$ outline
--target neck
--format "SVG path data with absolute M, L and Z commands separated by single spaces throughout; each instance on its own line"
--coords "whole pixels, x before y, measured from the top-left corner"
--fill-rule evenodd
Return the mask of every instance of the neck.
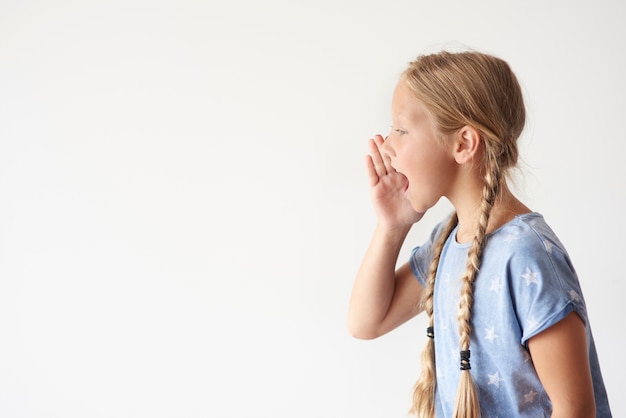
M 506 185 L 504 185 L 498 195 L 491 211 L 486 231 L 487 234 L 494 231 L 511 220 L 518 215 L 530 212 L 532 211 L 513 195 Z M 481 203 L 480 199 L 469 200 L 458 202 L 452 202 L 457 212 L 459 226 L 456 237 L 458 243 L 463 243 L 470 242 L 473 238 L 475 234 L 480 214 L 480 209 Z

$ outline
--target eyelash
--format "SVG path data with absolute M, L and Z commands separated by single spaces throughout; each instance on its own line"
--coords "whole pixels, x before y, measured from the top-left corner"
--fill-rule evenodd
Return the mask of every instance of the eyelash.
M 409 132 L 396 128 L 395 127 L 394 131 L 401 135 L 404 135 L 408 133 Z

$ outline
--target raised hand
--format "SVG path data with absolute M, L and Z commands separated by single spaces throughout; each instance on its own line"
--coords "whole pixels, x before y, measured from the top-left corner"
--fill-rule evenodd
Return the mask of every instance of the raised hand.
M 370 192 L 373 206 L 380 223 L 386 227 L 392 229 L 409 226 L 421 219 L 424 214 L 415 211 L 412 207 L 410 202 L 405 196 L 405 191 L 408 181 L 406 177 L 394 169 L 388 156 L 381 150 L 384 140 L 382 136 L 378 135 L 368 141 L 369 153 L 366 157 L 366 168 L 370 186 Z

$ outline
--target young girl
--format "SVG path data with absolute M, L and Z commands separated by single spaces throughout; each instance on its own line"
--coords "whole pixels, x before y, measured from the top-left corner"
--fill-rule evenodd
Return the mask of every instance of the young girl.
M 421 374 L 414 388 L 412 413 L 420 417 L 611 417 L 585 305 L 576 273 L 563 246 L 542 217 L 519 201 L 506 185 L 507 172 L 518 163 L 517 140 L 525 125 L 525 110 L 520 86 L 506 61 L 479 52 L 440 53 L 418 57 L 401 76 L 392 99 L 392 130 L 385 140 L 379 135 L 371 140 L 367 165 L 372 201 L 379 221 L 354 283 L 349 309 L 348 326 L 353 337 L 367 339 L 379 337 L 423 311 L 428 315 L 427 344 L 422 356 Z M 413 250 L 409 261 L 395 271 L 399 251 L 410 229 L 443 196 L 453 204 L 455 212 L 435 227 L 428 241 Z

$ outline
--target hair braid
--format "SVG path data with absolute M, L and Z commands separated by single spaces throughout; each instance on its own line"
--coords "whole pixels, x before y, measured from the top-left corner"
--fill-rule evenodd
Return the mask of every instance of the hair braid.
M 436 384 L 434 342 L 434 338 L 428 338 L 421 357 L 421 372 L 413 390 L 413 403 L 410 412 L 420 418 L 433 418 L 435 413 L 434 404 L 434 400 Z M 435 280 L 439 262 L 444 245 L 451 232 L 457 224 L 458 220 L 456 213 L 453 213 L 450 218 L 446 226 L 438 238 L 433 249 L 433 257 L 429 267 L 428 277 L 422 303 L 429 320 L 429 327 L 434 327 L 434 290 Z
M 461 377 L 457 394 L 454 418 L 480 418 L 480 408 L 478 395 L 469 368 L 469 361 L 470 339 L 472 329 L 471 325 L 474 283 L 477 275 L 484 246 L 489 218 L 500 188 L 501 180 L 501 170 L 497 160 L 490 151 L 486 149 L 486 166 L 485 183 L 483 189 L 483 197 L 476 232 L 469 250 L 466 270 L 462 277 L 462 287 L 458 313 L 460 344 L 460 350 L 467 353 L 467 368 L 463 367 L 461 373 Z

